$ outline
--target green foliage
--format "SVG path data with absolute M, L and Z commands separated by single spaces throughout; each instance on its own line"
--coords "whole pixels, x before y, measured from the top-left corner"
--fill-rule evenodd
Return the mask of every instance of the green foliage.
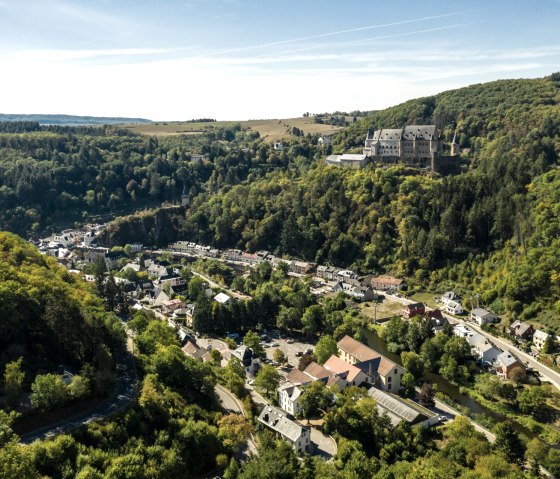
M 546 404 L 546 393 L 541 386 L 531 386 L 526 388 L 517 396 L 519 407 L 523 413 L 534 415 L 532 416 L 539 418 L 543 413 L 543 409 Z
M 526 447 L 517 434 L 509 422 L 504 422 L 497 424 L 494 430 L 496 436 L 496 440 L 494 445 L 497 451 L 504 456 L 507 461 L 521 463 L 524 457 Z
M 44 375 L 37 375 L 31 387 L 32 391 L 30 397 L 31 404 L 35 407 L 45 411 L 58 408 L 64 405 L 67 400 L 68 393 L 67 388 L 61 377 L 55 374 L 46 374 Z
M 4 378 L 4 388 L 6 395 L 6 404 L 10 407 L 16 407 L 19 403 L 22 394 L 23 382 L 26 374 L 21 369 L 23 358 L 21 357 L 16 360 L 6 364 Z
M 318 363 L 323 364 L 328 360 L 331 355 L 337 355 L 337 344 L 333 337 L 327 334 L 320 337 L 319 341 L 316 344 L 314 350 L 314 354 Z
M 299 402 L 302 409 L 302 416 L 308 419 L 322 412 L 324 413 L 328 407 L 334 401 L 334 395 L 331 390 L 326 387 L 321 381 L 315 381 L 306 387 L 301 396 Z
M 255 378 L 254 383 L 255 388 L 262 392 L 267 396 L 274 395 L 279 383 L 280 379 L 280 375 L 276 369 L 272 365 L 266 364 L 261 367 Z

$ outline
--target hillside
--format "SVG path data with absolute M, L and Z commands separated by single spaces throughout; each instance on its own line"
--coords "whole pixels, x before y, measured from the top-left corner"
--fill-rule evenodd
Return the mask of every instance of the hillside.
M 324 155 L 309 139 L 294 139 L 286 145 L 287 167 L 268 172 L 266 177 L 207 191 L 195 198 L 179 234 L 183 238 L 223 247 L 233 246 L 252 251 L 263 249 L 325 263 L 354 267 L 364 273 L 387 271 L 408 276 L 411 284 L 419 288 L 443 289 L 454 286 L 466 295 L 480 293 L 485 304 L 525 319 L 538 318 L 557 328 L 557 323 L 548 320 L 560 306 L 557 267 L 552 259 L 558 252 L 556 242 L 558 214 L 552 206 L 558 203 L 554 190 L 559 186 L 558 158 L 560 151 L 560 83 L 553 77 L 534 80 L 510 80 L 477 85 L 406 103 L 373 114 L 337 134 L 333 149 L 359 146 L 368 128 L 399 126 L 406 122 L 437 122 L 449 138 L 457 124 L 463 153 L 463 174 L 443 178 L 426 176 L 419 170 L 398 166 L 376 169 L 372 166 L 356 171 L 326 167 L 316 160 Z M 118 237 L 122 224 L 110 229 L 109 234 Z
M 94 293 L 92 287 L 70 274 L 53 259 L 43 256 L 30 244 L 10 233 L 0 232 L 0 370 L 4 371 L 6 363 L 22 358 L 22 367 L 30 382 L 37 373 L 55 372 L 61 363 L 76 373 L 87 364 L 95 370 L 111 367 L 111 351 L 122 344 L 124 335 L 115 315 L 106 312 L 102 302 Z M 95 385 L 95 390 L 104 391 L 110 384 L 106 376 L 98 378 L 107 383 Z
M 42 125 L 80 126 L 87 125 L 104 125 L 127 124 L 140 124 L 151 123 L 151 120 L 140 118 L 112 117 L 81 116 L 57 114 L 0 114 L 0 122 L 10 121 L 11 122 L 31 121 L 36 122 Z

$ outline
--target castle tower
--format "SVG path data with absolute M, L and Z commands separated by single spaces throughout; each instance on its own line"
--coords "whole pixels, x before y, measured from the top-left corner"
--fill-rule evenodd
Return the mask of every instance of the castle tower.
M 186 193 L 186 186 L 184 185 L 182 194 L 181 199 L 181 206 L 185 207 L 189 205 L 190 201 L 190 199 L 188 195 Z
M 451 153 L 450 151 L 451 156 L 459 156 L 460 154 L 460 146 L 456 139 L 457 130 L 455 130 L 453 138 L 451 144 Z

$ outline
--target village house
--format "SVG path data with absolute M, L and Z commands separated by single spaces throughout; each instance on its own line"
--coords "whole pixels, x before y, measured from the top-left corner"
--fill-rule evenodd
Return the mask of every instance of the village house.
M 359 368 L 353 365 L 347 363 L 333 354 L 324 364 L 324 368 L 330 371 L 346 381 L 348 386 L 360 386 L 363 384 L 367 384 L 371 383 L 371 379 Z
M 148 266 L 147 271 L 149 276 L 152 277 L 159 278 L 167 276 L 169 272 L 168 268 L 162 265 L 153 262 Z
M 425 313 L 425 305 L 422 303 L 413 303 L 404 306 L 402 313 L 403 318 L 408 319 L 412 318 L 419 315 L 424 315 Z
M 510 351 L 505 351 L 498 355 L 496 362 L 496 374 L 502 379 L 511 379 L 515 370 L 516 372 L 517 378 L 522 379 L 526 377 L 526 368 L 524 364 L 516 357 L 509 352 Z
M 457 315 L 462 314 L 464 311 L 462 306 L 460 302 L 454 301 L 449 301 L 445 306 L 445 311 L 450 314 Z
M 225 293 L 221 292 L 216 295 L 215 295 L 213 299 L 217 302 L 224 305 L 230 303 L 228 302 L 232 301 L 232 298 L 228 295 Z
M 448 291 L 442 295 L 440 299 L 441 303 L 445 306 L 447 306 L 449 302 L 453 302 L 460 303 L 462 299 L 458 294 L 452 291 Z
M 303 392 L 302 388 L 289 382 L 286 382 L 278 388 L 278 395 L 279 405 L 281 409 L 285 411 L 289 414 L 293 416 L 297 416 L 301 412 L 301 408 L 299 400 Z
M 120 251 L 109 251 L 105 256 L 105 260 L 106 266 L 108 270 L 112 270 L 116 269 L 118 265 L 121 260 L 126 259 L 126 256 L 124 252 Z
M 161 307 L 162 305 L 162 312 L 167 315 L 173 315 L 174 312 L 179 309 L 185 306 L 186 306 L 184 302 L 178 299 L 169 299 L 171 300 L 166 300 L 162 302 Z
M 484 336 L 480 334 L 475 334 L 467 338 L 473 357 L 477 358 L 481 363 L 489 365 L 495 363 L 498 356 L 502 351 L 496 348 L 495 348 L 491 342 Z
M 253 376 L 255 376 L 257 372 L 260 367 L 261 362 L 259 357 L 255 355 L 252 349 L 244 345 L 242 345 L 231 352 L 231 356 L 239 359 L 245 371 Z
M 372 383 L 384 390 L 398 392 L 401 388 L 400 384 L 406 370 L 384 356 L 358 341 L 347 335 L 337 343 L 339 356 L 344 361 L 357 367 L 372 378 Z
M 324 146 L 331 145 L 332 143 L 332 138 L 329 136 L 324 135 L 320 137 L 319 136 L 318 143 L 320 146 Z
M 402 398 L 394 394 L 382 391 L 374 387 L 368 391 L 368 396 L 374 399 L 378 410 L 380 414 L 387 414 L 394 428 L 403 421 L 411 425 L 421 424 L 425 427 L 429 427 L 438 423 L 439 419 L 438 415 L 417 403 L 411 400 Z
M 185 319 L 187 327 L 193 327 L 193 320 L 194 316 L 195 306 L 194 304 L 187 304 L 187 305 L 185 309 Z
M 258 418 L 259 422 L 279 434 L 285 440 L 291 443 L 296 453 L 301 454 L 312 451 L 310 435 L 310 429 L 304 427 L 288 419 L 285 412 L 272 406 L 266 404 Z
M 533 326 L 527 323 L 517 320 L 510 325 L 509 329 L 509 333 L 516 338 L 525 341 L 529 341 L 533 338 L 534 330 Z
M 549 335 L 543 331 L 541 330 L 536 330 L 533 335 L 533 347 L 539 351 L 543 348 L 544 344 L 547 339 Z
M 432 310 L 425 313 L 424 317 L 429 320 L 431 325 L 433 329 L 436 334 L 443 332 L 445 328 L 449 323 L 448 319 L 444 316 L 441 310 L 435 309 L 437 310 Z
M 182 349 L 188 356 L 192 358 L 202 362 L 203 358 L 207 351 L 201 348 L 197 345 L 195 341 L 189 340 L 183 345 Z
M 400 278 L 396 278 L 392 276 L 386 275 L 379 276 L 373 277 L 370 280 L 371 285 L 374 290 L 387 291 L 402 290 L 406 289 L 406 284 L 404 280 Z
M 295 272 L 293 273 L 304 275 L 310 272 L 313 268 L 313 263 L 306 262 L 302 261 L 299 261 L 295 260 L 297 261 L 292 261 L 290 265 L 290 271 Z
M 494 323 L 499 322 L 499 317 L 492 313 L 482 308 L 474 308 L 471 312 L 471 319 L 477 323 L 481 326 L 485 324 Z

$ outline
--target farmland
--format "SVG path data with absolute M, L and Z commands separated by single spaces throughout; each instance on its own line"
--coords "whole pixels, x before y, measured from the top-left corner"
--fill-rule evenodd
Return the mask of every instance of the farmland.
M 261 137 L 268 142 L 278 141 L 284 137 L 289 136 L 294 127 L 303 131 L 304 135 L 311 134 L 327 134 L 337 132 L 341 127 L 329 125 L 314 123 L 313 117 L 298 117 L 300 118 L 256 120 L 240 121 L 194 122 L 158 122 L 147 124 L 136 124 L 124 125 L 123 128 L 128 129 L 141 134 L 152 136 L 164 136 L 187 135 L 199 134 L 208 132 L 218 128 L 229 127 L 235 124 L 239 124 L 244 128 L 251 130 L 258 131 Z

